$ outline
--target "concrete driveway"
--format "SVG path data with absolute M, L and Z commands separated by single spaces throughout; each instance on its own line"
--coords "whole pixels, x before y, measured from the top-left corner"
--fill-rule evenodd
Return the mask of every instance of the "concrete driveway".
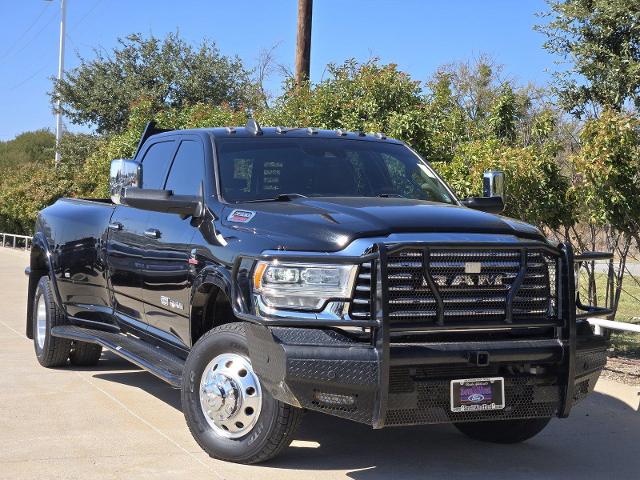
M 31 341 L 24 337 L 26 282 L 23 272 L 28 257 L 21 252 L 0 248 L 0 478 L 17 479 L 169 478 L 210 479 L 315 479 L 350 478 L 358 480 L 397 478 L 520 479 L 525 478 L 566 479 L 640 479 L 640 414 L 638 410 L 638 389 L 603 380 L 598 384 L 597 392 L 577 407 L 568 420 L 554 420 L 544 432 L 525 444 L 509 446 L 489 445 L 467 439 L 450 426 L 431 426 L 374 431 L 362 425 L 311 413 L 306 416 L 293 444 L 277 459 L 263 466 L 241 466 L 213 460 L 201 451 L 191 437 L 181 413 L 179 393 L 149 374 L 109 354 L 105 354 L 97 367 L 48 370 L 37 365 Z

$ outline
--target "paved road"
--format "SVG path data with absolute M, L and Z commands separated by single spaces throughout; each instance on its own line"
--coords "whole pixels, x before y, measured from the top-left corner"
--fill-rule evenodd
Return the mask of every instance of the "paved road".
M 291 447 L 278 459 L 264 466 L 240 466 L 210 459 L 192 440 L 181 414 L 179 394 L 152 376 L 115 357 L 105 354 L 97 367 L 88 369 L 70 368 L 46 370 L 36 363 L 31 342 L 24 337 L 24 325 L 26 281 L 22 273 L 27 258 L 24 253 L 0 248 L 0 478 L 13 479 L 165 478 L 169 479 L 317 479 L 350 478 L 356 480 L 420 478 L 509 479 L 537 478 L 554 479 L 638 478 L 640 470 L 640 414 L 638 410 L 638 390 L 601 380 L 597 392 L 577 408 L 569 420 L 556 420 L 540 435 L 526 444 L 511 446 L 489 445 L 468 440 L 449 426 L 390 429 L 375 431 L 361 425 L 316 414 L 308 414 Z

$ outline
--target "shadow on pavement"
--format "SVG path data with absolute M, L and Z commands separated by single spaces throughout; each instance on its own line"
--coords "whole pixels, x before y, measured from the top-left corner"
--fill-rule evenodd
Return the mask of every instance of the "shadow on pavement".
M 374 430 L 364 425 L 313 412 L 306 414 L 291 446 L 278 457 L 264 465 L 272 469 L 327 471 L 346 470 L 349 477 L 358 480 L 398 478 L 407 479 L 443 478 L 496 479 L 543 478 L 548 479 L 637 478 L 640 470 L 640 413 L 613 397 L 600 393 L 594 393 L 574 409 L 569 419 L 554 419 L 542 433 L 528 442 L 515 445 L 500 445 L 483 443 L 468 439 L 450 425 L 435 425 Z M 152 375 L 141 370 L 122 372 L 102 373 L 115 364 L 102 360 L 94 377 L 140 388 L 180 411 L 180 393 Z
M 118 370 L 143 371 L 140 367 L 126 360 L 119 356 L 114 354 L 104 348 L 98 364 L 99 365 L 88 367 L 75 366 L 70 364 L 62 367 L 64 370 L 79 371 L 109 371 Z

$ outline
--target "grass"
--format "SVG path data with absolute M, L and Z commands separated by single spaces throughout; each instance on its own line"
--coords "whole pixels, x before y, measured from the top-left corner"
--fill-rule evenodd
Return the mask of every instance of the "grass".
M 615 320 L 621 322 L 640 323 L 640 286 L 633 277 L 627 276 L 624 280 L 621 295 Z M 640 334 L 629 332 L 611 332 L 611 345 L 616 354 L 640 358 Z M 596 281 L 599 304 L 603 305 L 604 296 L 606 289 L 607 276 L 604 274 L 596 274 Z M 585 299 L 586 275 L 581 275 L 581 287 L 580 289 Z

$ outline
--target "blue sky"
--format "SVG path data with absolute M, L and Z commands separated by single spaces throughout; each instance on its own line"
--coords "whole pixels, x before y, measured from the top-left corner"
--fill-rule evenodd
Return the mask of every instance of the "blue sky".
M 485 53 L 505 65 L 505 74 L 523 84 L 530 82 L 541 84 L 548 82 L 554 58 L 542 49 L 543 36 L 531 29 L 539 20 L 534 14 L 547 9 L 543 0 L 386 0 L 314 0 L 311 78 L 316 81 L 322 78 L 326 64 L 352 57 L 363 61 L 374 55 L 383 61 L 396 63 L 416 79 L 426 80 L 440 64 L 471 59 Z M 188 41 L 196 43 L 205 38 L 215 40 L 223 54 L 238 55 L 249 66 L 255 65 L 260 50 L 277 44 L 276 57 L 278 62 L 290 66 L 294 64 L 297 0 L 260 1 L 198 0 L 171 1 L 167 0 L 68 0 L 66 69 L 78 65 L 77 53 L 91 58 L 93 48 L 101 47 L 110 50 L 118 37 L 134 32 L 159 36 L 178 30 Z M 0 32 L 0 140 L 6 140 L 25 130 L 56 127 L 46 92 L 51 88 L 50 77 L 57 73 L 60 0 L 0 0 L 0 16 L 3 20 Z M 270 90 L 277 94 L 280 80 L 274 76 L 267 85 Z M 78 131 L 79 127 L 66 123 L 69 130 Z

